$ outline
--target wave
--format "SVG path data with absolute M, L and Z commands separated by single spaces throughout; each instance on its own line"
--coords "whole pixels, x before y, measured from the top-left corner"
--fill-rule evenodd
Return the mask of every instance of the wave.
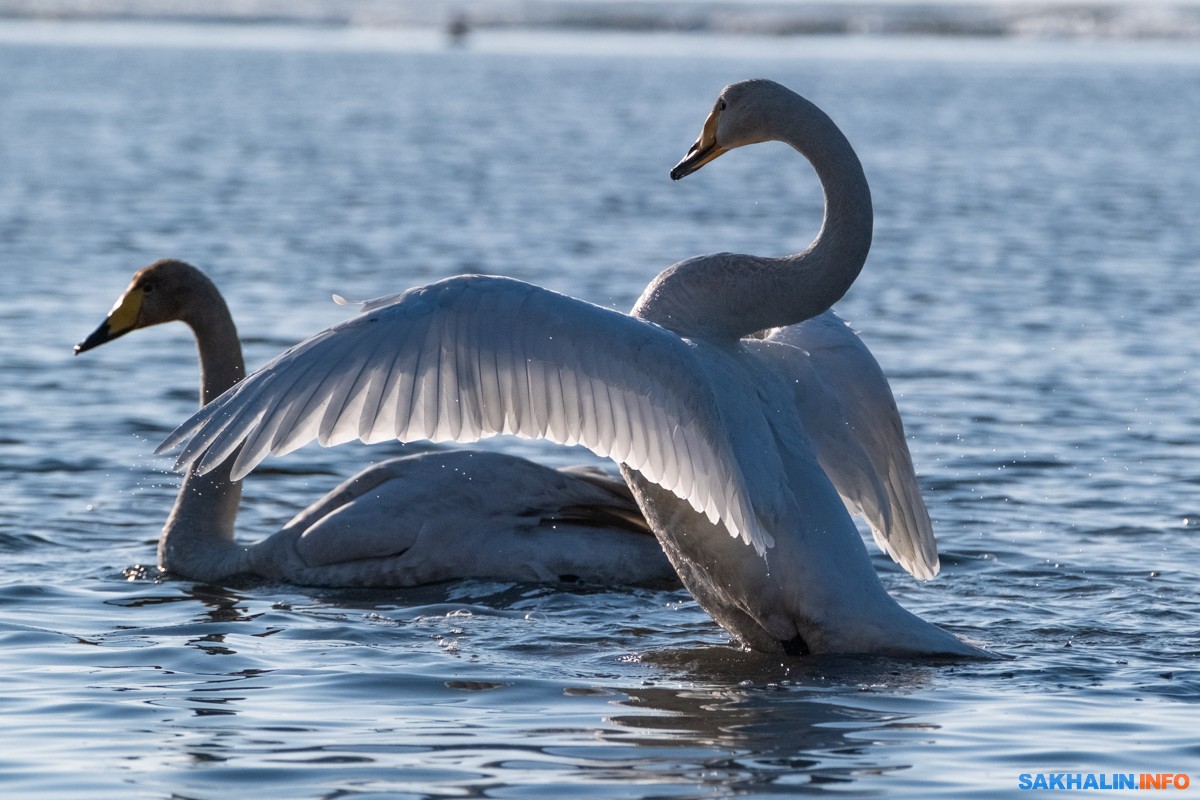
M 457 2 L 424 2 L 420 0 L 211 0 L 199 5 L 190 0 L 0 0 L 0 18 L 75 20 L 127 20 L 202 23 L 282 24 L 347 27 L 441 27 L 463 34 L 471 30 L 525 28 L 649 32 L 677 31 L 776 36 L 827 35 L 939 36 L 1098 39 L 1200 39 L 1200 4 L 1195 0 L 1106 2 L 1102 0 L 1043 0 L 1039 2 L 1004 0 L 876 0 L 872 2 L 801 2 L 797 0 L 673 0 L 461 0 Z

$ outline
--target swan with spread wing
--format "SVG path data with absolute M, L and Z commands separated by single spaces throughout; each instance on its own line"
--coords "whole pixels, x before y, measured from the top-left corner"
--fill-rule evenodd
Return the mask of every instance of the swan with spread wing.
M 597 584 L 677 583 L 675 573 L 646 525 L 624 481 L 595 467 L 549 468 L 523 458 L 487 451 L 450 450 L 420 453 L 387 460 L 364 469 L 299 513 L 278 532 L 252 545 L 238 544 L 233 535 L 242 488 L 225 465 L 203 475 L 188 471 L 159 541 L 158 564 L 169 574 L 209 583 L 247 574 L 304 585 L 402 587 L 470 577 L 525 581 L 580 580 Z M 140 328 L 173 321 L 184 321 L 195 335 L 201 362 L 201 402 L 208 402 L 242 379 L 244 370 L 240 341 L 229 308 L 214 283 L 197 268 L 176 260 L 163 260 L 138 271 L 103 323 L 75 350 L 79 354 Z
M 316 439 L 323 444 L 421 439 L 467 441 L 502 433 L 581 445 L 617 462 L 682 581 L 714 619 L 750 648 L 783 653 L 881 653 L 901 655 L 984 655 L 981 651 L 903 609 L 886 593 L 839 492 L 868 516 L 885 549 L 913 574 L 928 577 L 937 569 L 935 550 L 894 403 L 881 372 L 860 382 L 852 369 L 829 377 L 822 391 L 797 377 L 816 365 L 803 351 L 803 329 L 848 337 L 828 310 L 852 285 L 869 251 L 873 219 L 870 193 L 857 156 L 833 121 L 808 100 L 772 81 L 754 80 L 725 87 L 691 151 L 671 174 L 679 179 L 733 148 L 770 140 L 784 141 L 809 159 L 825 191 L 823 227 L 806 251 L 779 259 L 722 253 L 689 259 L 660 272 L 627 315 L 506 277 L 459 276 L 365 303 L 360 314 L 288 350 L 184 423 L 159 450 L 183 446 L 177 463 L 203 473 L 229 463 L 238 478 L 269 454 L 283 454 Z

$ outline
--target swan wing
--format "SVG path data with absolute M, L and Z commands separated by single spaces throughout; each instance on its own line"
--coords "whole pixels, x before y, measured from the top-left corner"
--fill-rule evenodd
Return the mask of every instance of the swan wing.
M 913 576 L 923 579 L 932 578 L 939 570 L 936 541 L 905 438 L 902 421 L 886 377 L 865 344 L 846 323 L 830 311 L 805 322 L 771 331 L 765 341 L 799 350 L 780 360 L 795 382 L 801 416 L 813 442 L 819 462 L 849 506 L 865 518 L 879 547 Z
M 391 439 L 471 442 L 490 435 L 508 434 L 580 445 L 642 473 L 762 552 L 774 542 L 755 510 L 720 409 L 695 345 L 654 324 L 513 279 L 485 276 L 459 276 L 368 303 L 361 313 L 289 349 L 186 421 L 159 448 L 160 453 L 186 442 L 176 465 L 207 471 L 236 453 L 232 475 L 242 477 L 269 454 L 285 454 L 315 439 L 327 447 L 356 439 L 369 443 Z M 774 505 L 771 493 L 759 490 L 758 504 Z

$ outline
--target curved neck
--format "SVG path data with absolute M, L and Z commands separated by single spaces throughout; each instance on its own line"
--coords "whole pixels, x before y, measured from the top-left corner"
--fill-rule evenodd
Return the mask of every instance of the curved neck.
M 764 127 L 764 138 L 786 142 L 807 158 L 814 168 L 824 191 L 824 219 L 818 235 L 803 252 L 778 259 L 725 253 L 689 259 L 667 269 L 653 281 L 636 304 L 632 315 L 658 323 L 684 336 L 713 339 L 738 339 L 764 329 L 794 324 L 823 313 L 844 295 L 864 265 L 871 244 L 873 217 L 870 191 L 859 160 L 847 139 L 828 116 L 801 96 L 786 90 L 772 102 Z
M 158 564 L 161 569 L 193 580 L 214 581 L 245 571 L 246 549 L 234 544 L 234 525 L 241 494 L 241 483 L 230 480 L 231 460 L 201 477 L 190 468 L 185 476 L 174 505 L 161 534 L 158 550 Z M 197 285 L 197 295 L 187 307 L 193 311 L 181 318 L 193 330 L 199 351 L 201 374 L 201 405 L 205 404 L 245 377 L 244 363 L 235 325 L 223 298 L 206 278 Z

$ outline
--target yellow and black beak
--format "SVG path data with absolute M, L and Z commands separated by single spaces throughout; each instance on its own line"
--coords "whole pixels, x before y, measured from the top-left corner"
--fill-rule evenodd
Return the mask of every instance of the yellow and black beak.
M 137 286 L 133 286 L 122 295 L 109 313 L 104 322 L 84 340 L 73 347 L 76 355 L 118 338 L 136 328 L 139 321 L 144 294 L 143 290 Z
M 678 180 L 694 172 L 726 152 L 725 148 L 718 144 L 716 134 L 719 115 L 719 109 L 714 109 L 705 121 L 701 134 L 685 156 L 670 172 L 671 180 Z

